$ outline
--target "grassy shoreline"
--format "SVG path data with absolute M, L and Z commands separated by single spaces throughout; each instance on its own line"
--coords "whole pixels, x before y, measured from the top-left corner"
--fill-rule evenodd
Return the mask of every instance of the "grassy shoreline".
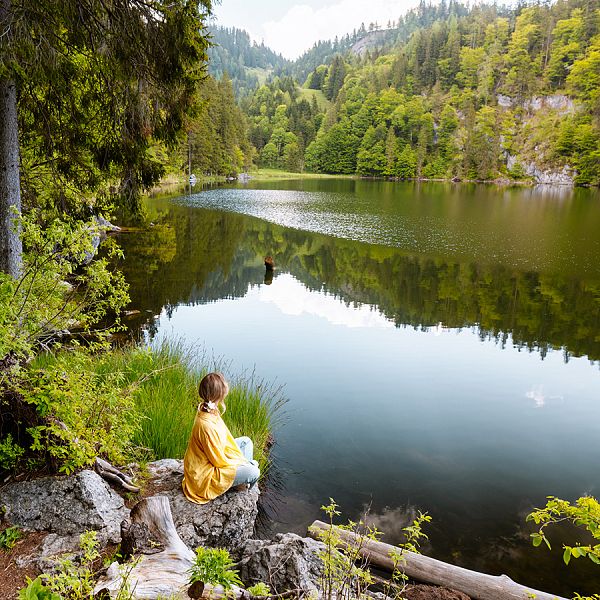
M 507 177 L 500 177 L 488 180 L 444 178 L 418 178 L 400 179 L 392 177 L 376 176 L 363 176 L 355 174 L 333 174 L 302 172 L 293 172 L 269 168 L 259 168 L 248 171 L 249 182 L 264 182 L 306 179 L 336 179 L 363 180 L 399 182 L 434 183 L 445 183 L 457 185 L 464 184 L 473 184 L 494 185 L 500 187 L 521 186 L 533 186 L 538 185 L 536 181 L 525 179 L 511 179 Z M 187 191 L 187 176 L 171 174 L 148 192 L 148 197 L 182 194 Z M 194 192 L 201 191 L 202 186 L 208 186 L 232 183 L 245 183 L 241 180 L 227 181 L 224 176 L 199 176 Z M 557 184 L 552 185 L 563 187 L 573 187 L 572 184 Z
M 129 346 L 114 349 L 92 356 L 92 360 L 83 363 L 101 380 L 111 377 L 117 384 L 116 394 L 132 397 L 137 426 L 128 440 L 122 439 L 126 459 L 141 462 L 167 458 L 182 458 L 187 447 L 199 400 L 197 386 L 202 376 L 212 370 L 223 370 L 230 384 L 230 391 L 227 397 L 224 418 L 234 437 L 247 436 L 254 441 L 255 457 L 264 476 L 270 468 L 269 448 L 272 443 L 272 431 L 281 414 L 281 409 L 285 401 L 280 389 L 252 376 L 228 374 L 228 365 L 217 360 L 208 360 L 204 352 L 177 340 L 165 339 L 152 346 Z M 60 365 L 61 369 L 81 369 L 80 350 L 72 352 L 66 350 L 56 354 L 48 353 L 38 356 L 31 367 L 38 369 L 48 369 Z
M 328 174 L 320 173 L 298 172 L 292 172 L 275 169 L 270 169 L 264 168 L 262 169 L 252 170 L 247 174 L 251 177 L 250 181 L 267 181 L 278 180 L 301 179 L 358 179 L 359 175 L 345 174 Z

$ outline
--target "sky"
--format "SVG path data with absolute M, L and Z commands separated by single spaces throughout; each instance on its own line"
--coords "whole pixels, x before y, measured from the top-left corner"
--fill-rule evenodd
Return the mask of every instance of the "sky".
M 373 21 L 385 26 L 389 20 L 395 20 L 409 9 L 418 4 L 418 0 L 223 0 L 214 7 L 214 14 L 219 25 L 245 29 L 256 42 L 264 41 L 266 45 L 287 58 L 294 59 L 310 48 L 316 41 L 330 39 L 350 33 L 364 21 L 366 27 Z

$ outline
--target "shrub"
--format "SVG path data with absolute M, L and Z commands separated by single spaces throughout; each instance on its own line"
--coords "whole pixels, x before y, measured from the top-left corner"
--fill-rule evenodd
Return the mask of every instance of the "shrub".
M 225 591 L 232 589 L 233 586 L 241 586 L 242 582 L 239 578 L 238 571 L 233 568 L 235 564 L 229 555 L 228 550 L 221 548 L 197 548 L 194 563 L 190 569 L 190 575 L 189 584 L 200 582 L 214 586 L 221 585 Z
M 526 521 L 532 521 L 539 526 L 538 531 L 531 534 L 533 546 L 539 546 L 543 543 L 551 550 L 551 545 L 546 535 L 546 527 L 559 523 L 567 521 L 582 529 L 590 535 L 594 541 L 600 542 L 600 503 L 595 498 L 587 496 L 581 497 L 573 505 L 569 502 L 549 495 L 546 507 L 532 511 L 527 517 Z M 574 546 L 563 544 L 563 561 L 568 565 L 571 559 L 586 558 L 596 564 L 600 565 L 600 543 L 594 543 L 582 544 L 578 543 Z M 583 597 L 576 593 L 576 600 L 600 600 L 600 595 Z
M 39 212 L 34 211 L 22 223 L 25 252 L 22 276 L 17 280 L 0 272 L 0 361 L 9 355 L 20 357 L 30 355 L 35 347 L 44 346 L 57 337 L 58 332 L 76 329 L 85 334 L 95 330 L 98 335 L 106 335 L 110 331 L 97 329 L 98 323 L 109 313 L 117 313 L 128 301 L 125 282 L 121 273 L 109 270 L 109 259 L 120 251 L 115 244 L 106 244 L 106 258 L 89 261 L 94 252 L 93 241 L 100 233 L 100 229 L 94 221 L 84 223 L 55 220 L 49 223 L 42 220 Z
M 45 573 L 33 580 L 29 579 L 26 587 L 19 591 L 19 600 L 89 600 L 93 598 L 96 576 L 94 568 L 100 557 L 98 549 L 99 545 L 96 531 L 87 531 L 80 535 L 80 557 L 76 560 L 71 556 L 64 557 L 60 562 L 57 570 L 50 574 Z M 122 569 L 122 582 L 115 595 L 111 597 L 115 600 L 130 600 L 134 597 L 130 589 L 129 578 L 131 570 L 137 563 L 133 561 L 128 568 Z
M 91 464 L 98 455 L 104 456 L 110 461 L 123 462 L 133 455 L 133 440 L 140 427 L 140 416 L 136 410 L 131 386 L 126 385 L 120 372 L 100 372 L 109 354 L 95 355 L 80 348 L 41 357 L 33 364 L 33 368 L 19 371 L 16 387 L 22 403 L 34 407 L 38 422 L 21 423 L 30 439 L 28 450 L 40 462 L 48 462 L 61 472 L 70 473 L 79 468 Z
M 323 564 L 323 574 L 321 580 L 321 589 L 326 600 L 350 600 L 363 597 L 366 590 L 374 581 L 368 568 L 368 560 L 361 554 L 366 542 L 370 540 L 378 541 L 382 533 L 375 527 L 366 525 L 363 521 L 356 522 L 350 521 L 344 525 L 334 525 L 334 518 L 340 515 L 337 504 L 330 497 L 330 504 L 321 507 L 328 517 L 329 525 L 325 530 L 318 530 L 318 537 L 325 543 L 325 548 L 320 554 Z M 393 565 L 391 578 L 383 586 L 383 595 L 398 600 L 402 600 L 402 594 L 405 590 L 408 579 L 402 568 L 404 551 L 418 552 L 420 540 L 428 537 L 422 530 L 423 524 L 430 522 L 432 517 L 419 512 L 417 518 L 407 527 L 403 528 L 405 541 L 393 549 L 390 555 Z M 356 541 L 352 543 L 343 542 L 339 532 L 344 530 L 352 532 Z M 343 552 L 338 549 L 343 547 Z
M 21 446 L 13 441 L 12 434 L 8 433 L 6 437 L 2 440 L 0 440 L 0 469 L 8 471 L 14 471 L 22 458 L 26 450 Z

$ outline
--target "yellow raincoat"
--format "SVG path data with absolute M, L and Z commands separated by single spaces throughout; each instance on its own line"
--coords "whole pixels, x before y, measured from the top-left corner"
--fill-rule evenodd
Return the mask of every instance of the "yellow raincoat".
M 233 437 L 220 415 L 201 411 L 199 410 L 196 416 L 187 450 L 184 457 L 184 477 L 182 485 L 185 496 L 192 502 L 204 504 L 222 494 L 231 487 L 238 466 L 246 462 Z

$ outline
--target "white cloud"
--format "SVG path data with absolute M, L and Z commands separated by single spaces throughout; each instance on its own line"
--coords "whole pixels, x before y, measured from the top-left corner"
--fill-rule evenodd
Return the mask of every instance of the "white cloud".
M 262 26 L 262 37 L 266 45 L 288 58 L 295 58 L 311 47 L 318 40 L 334 39 L 336 35 L 340 37 L 359 28 L 363 21 L 367 28 L 370 22 L 377 22 L 384 27 L 389 20 L 393 21 L 417 4 L 417 0 L 371 0 L 367 3 L 363 0 L 341 0 L 335 3 L 318 8 L 314 8 L 305 4 L 293 5 L 281 19 L 266 22 Z

